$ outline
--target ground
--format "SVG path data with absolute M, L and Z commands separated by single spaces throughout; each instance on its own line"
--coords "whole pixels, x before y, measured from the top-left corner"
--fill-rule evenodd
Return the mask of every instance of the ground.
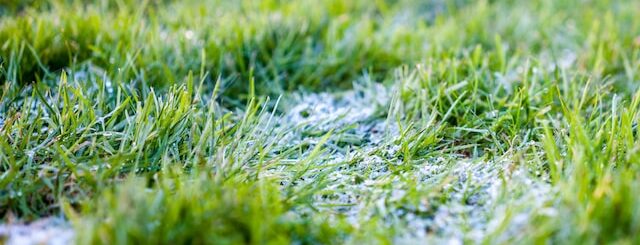
M 137 243 L 254 244 L 358 244 L 488 243 L 639 244 L 640 240 L 640 171 L 640 147 L 638 127 L 640 96 L 640 2 L 627 0 L 513 1 L 340 1 L 336 0 L 258 1 L 113 1 L 9 1 L 0 5 L 0 240 L 9 244 L 133 244 Z

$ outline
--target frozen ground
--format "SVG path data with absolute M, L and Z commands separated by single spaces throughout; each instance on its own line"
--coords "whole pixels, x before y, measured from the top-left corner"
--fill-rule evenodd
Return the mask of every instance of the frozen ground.
M 400 135 L 399 124 L 385 118 L 392 96 L 390 90 L 381 85 L 356 84 L 356 89 L 336 94 L 323 93 L 307 94 L 295 94 L 283 100 L 284 113 L 274 119 L 274 128 L 290 129 L 281 144 L 296 144 L 307 141 L 316 142 L 329 131 L 333 130 L 327 145 L 328 149 L 316 164 L 337 166 L 326 179 L 328 183 L 316 198 L 315 208 L 343 215 L 354 225 L 358 226 L 375 216 L 384 217 L 384 223 L 390 227 L 400 227 L 396 242 L 400 244 L 414 244 L 425 240 L 458 244 L 468 241 L 481 241 L 494 233 L 502 236 L 494 239 L 507 241 L 517 236 L 534 210 L 542 210 L 551 216 L 555 213 L 550 203 L 554 190 L 542 179 L 533 177 L 525 165 L 514 163 L 508 155 L 488 160 L 477 160 L 458 157 L 449 159 L 431 158 L 412 161 L 410 167 L 395 155 L 400 147 L 395 143 Z M 67 244 L 72 241 L 74 233 L 69 224 L 59 219 L 48 218 L 28 224 L 5 224 L 0 226 L 0 236 L 9 244 Z M 296 183 L 315 181 L 313 172 Z M 278 173 L 278 169 L 271 169 L 271 174 L 282 175 L 288 173 Z M 413 198 L 417 193 L 428 198 Z M 300 209 L 295 211 L 303 213 L 309 210 Z
M 461 243 L 465 240 L 481 241 L 494 233 L 503 236 L 496 239 L 511 239 L 517 236 L 534 211 L 542 210 L 549 215 L 555 214 L 551 202 L 554 191 L 544 178 L 533 177 L 526 165 L 514 163 L 509 154 L 488 161 L 460 158 L 451 159 L 435 158 L 414 161 L 409 169 L 404 168 L 402 160 L 394 156 L 399 147 L 393 143 L 400 137 L 399 126 L 394 122 L 383 118 L 380 110 L 386 110 L 391 99 L 391 91 L 379 85 L 359 87 L 339 95 L 321 94 L 310 94 L 298 98 L 293 109 L 283 118 L 290 123 L 301 124 L 316 128 L 335 129 L 345 128 L 344 134 L 335 134 L 335 138 L 354 138 L 350 141 L 363 144 L 353 147 L 347 145 L 333 151 L 323 164 L 335 164 L 339 166 L 330 176 L 325 195 L 317 196 L 317 205 L 330 211 L 346 214 L 355 226 L 379 214 L 388 218 L 388 226 L 401 226 L 405 232 L 397 237 L 397 242 L 411 244 L 426 240 L 441 242 Z M 425 200 L 413 204 L 410 195 L 417 192 L 432 193 L 440 199 L 445 192 L 443 201 L 437 205 Z M 499 232 L 504 228 L 508 232 Z
M 66 221 L 58 218 L 46 218 L 27 224 L 4 224 L 0 225 L 0 241 L 4 241 L 7 245 L 16 244 L 22 244 L 26 245 L 33 244 L 42 244 L 61 245 L 70 244 L 74 236 L 74 231 Z

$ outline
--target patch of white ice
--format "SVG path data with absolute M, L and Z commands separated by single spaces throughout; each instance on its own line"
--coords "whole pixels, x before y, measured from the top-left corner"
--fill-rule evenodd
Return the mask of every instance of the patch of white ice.
M 73 230 L 67 222 L 58 218 L 44 218 L 28 224 L 0 224 L 0 241 L 4 240 L 7 245 L 37 245 L 35 244 L 61 245 L 72 244 L 75 235 Z

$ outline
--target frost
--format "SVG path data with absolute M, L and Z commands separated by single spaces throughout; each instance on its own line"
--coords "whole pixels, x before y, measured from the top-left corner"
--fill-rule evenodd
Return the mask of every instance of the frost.
M 29 224 L 4 224 L 0 225 L 0 240 L 6 239 L 5 242 L 9 245 L 18 244 L 22 245 L 27 244 L 43 244 L 56 245 L 71 244 L 74 238 L 74 231 L 66 221 L 58 218 L 45 218 Z

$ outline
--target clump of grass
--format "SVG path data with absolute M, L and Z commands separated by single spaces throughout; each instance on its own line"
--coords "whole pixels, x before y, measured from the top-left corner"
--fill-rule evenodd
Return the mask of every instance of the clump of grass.
M 123 244 L 152 242 L 157 243 L 241 244 L 287 243 L 314 244 L 341 243 L 353 229 L 343 221 L 317 215 L 306 217 L 302 217 L 290 212 L 291 206 L 283 197 L 279 188 L 268 180 L 251 183 L 233 179 L 217 182 L 214 172 L 183 175 L 179 169 L 177 174 L 166 171 L 149 180 L 131 179 L 116 187 L 105 190 L 96 198 L 96 202 L 87 205 L 82 214 L 82 219 L 77 220 L 78 243 L 118 243 Z M 147 181 L 156 181 L 152 188 L 147 188 Z M 145 207 L 140 209 L 131 207 Z
M 596 243 L 603 242 L 634 243 L 640 241 L 635 232 L 640 226 L 640 219 L 637 214 L 638 200 L 632 193 L 639 187 L 636 180 L 638 176 L 637 162 L 638 148 L 638 138 L 637 125 L 640 94 L 636 93 L 630 100 L 622 100 L 614 95 L 608 99 L 606 94 L 595 93 L 586 86 L 581 97 L 559 99 L 563 102 L 563 119 L 556 124 L 545 124 L 544 149 L 547 155 L 549 169 L 552 179 L 560 188 L 561 211 L 557 218 L 571 224 L 562 226 L 556 219 L 541 218 L 542 229 L 536 229 L 543 238 L 552 233 L 559 240 L 577 243 Z

